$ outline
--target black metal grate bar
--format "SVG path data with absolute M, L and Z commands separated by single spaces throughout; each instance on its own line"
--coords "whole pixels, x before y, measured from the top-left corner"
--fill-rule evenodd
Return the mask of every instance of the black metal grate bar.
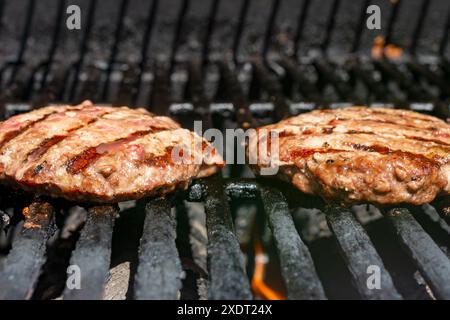
M 213 0 L 210 9 L 208 16 L 208 21 L 204 39 L 203 41 L 202 56 L 202 70 L 204 75 L 204 70 L 206 66 L 209 61 L 209 56 L 211 40 L 211 37 L 213 33 L 214 29 L 219 6 L 220 2 L 220 0 Z
M 283 91 L 281 86 L 275 75 L 268 70 L 260 59 L 255 59 L 252 65 L 254 70 L 253 89 L 254 93 L 249 93 L 255 97 L 259 96 L 259 89 L 265 90 L 269 95 L 271 101 L 275 104 L 274 117 L 275 121 L 283 119 L 287 115 L 289 114 L 289 106 L 283 94 Z M 250 90 L 252 91 L 252 87 Z
M 427 0 L 422 0 L 419 17 L 415 27 L 412 39 L 410 48 L 410 52 L 414 55 L 416 52 L 417 47 L 422 33 L 423 26 L 431 1 Z
M 392 63 L 388 60 L 384 59 L 385 60 L 375 60 L 374 65 L 383 75 L 387 79 L 392 80 L 398 84 L 403 91 L 408 94 L 408 99 L 411 100 L 427 101 L 434 100 L 430 93 L 424 90 L 421 85 L 413 81 L 413 80 L 409 75 L 402 72 Z
M 303 2 L 300 13 L 299 14 L 298 23 L 295 35 L 293 42 L 294 42 L 293 57 L 296 58 L 298 53 L 300 44 L 303 34 L 306 19 L 309 7 L 311 0 L 303 0 Z
M 69 289 L 67 286 L 64 292 L 64 299 L 69 300 L 84 299 L 89 300 L 102 298 L 104 287 L 110 266 L 111 244 L 114 220 L 118 212 L 118 208 L 111 206 L 99 206 L 88 209 L 86 223 L 81 232 L 81 234 L 71 258 L 70 264 L 78 266 L 81 277 L 81 287 L 78 289 Z
M 325 32 L 325 36 L 321 44 L 321 48 L 324 52 L 327 49 L 331 40 L 332 33 L 334 30 L 336 20 L 336 16 L 339 9 L 340 4 L 340 0 L 333 0 L 333 1 L 329 17 L 326 26 Z
M 288 85 L 292 86 L 292 82 L 294 81 L 299 84 L 299 89 L 302 95 L 307 99 L 313 101 L 320 101 L 321 95 L 314 84 L 304 76 L 304 75 L 298 64 L 291 58 L 284 57 L 284 58 L 280 60 L 280 65 L 285 69 L 287 74 L 291 78 L 287 80 L 290 81 Z M 290 92 L 293 89 L 289 89 Z
M 319 58 L 312 63 L 317 70 L 320 76 L 319 81 L 323 81 L 323 85 L 327 83 L 331 84 L 335 89 L 340 98 L 344 100 L 350 97 L 352 90 L 347 83 L 338 77 L 333 66 L 328 63 L 329 62 L 324 59 Z
M 221 78 L 219 84 L 218 94 L 218 98 L 224 100 L 231 98 L 236 114 L 236 121 L 239 127 L 244 128 L 254 127 L 255 123 L 253 118 L 250 112 L 248 107 L 249 107 L 247 99 L 238 80 L 235 72 L 231 68 L 229 63 L 223 61 L 219 63 L 219 65 Z
M 134 299 L 177 299 L 182 285 L 181 280 L 183 270 L 181 264 L 175 242 L 176 234 L 176 222 L 175 215 L 171 208 L 169 200 L 161 198 L 147 202 L 145 210 L 146 214 L 139 251 L 139 262 L 136 276 L 135 277 L 135 288 Z
M 165 115 L 168 113 L 170 102 L 169 98 L 170 96 L 170 77 L 168 67 L 162 63 L 155 63 L 155 72 L 154 76 L 153 87 L 149 99 L 150 104 L 152 112 L 158 115 Z
M 450 9 L 447 16 L 447 18 L 446 25 L 445 25 L 439 48 L 439 54 L 442 56 L 444 56 L 446 48 L 448 44 L 449 35 L 450 25 Z
M 437 298 L 442 299 L 450 299 L 450 261 L 447 257 L 413 217 L 406 208 L 395 208 L 385 213 L 392 224 L 396 232 L 407 252 L 415 262 L 421 273 L 433 291 Z
M 361 42 L 361 36 L 363 32 L 364 28 L 364 24 L 366 16 L 366 11 L 370 3 L 370 0 L 366 0 L 362 3 L 359 18 L 356 25 L 355 32 L 355 36 L 352 43 L 351 52 L 356 52 L 359 50 Z
M 446 80 L 442 78 L 429 69 L 426 65 L 421 64 L 416 61 L 408 61 L 406 64 L 411 71 L 416 74 L 420 77 L 422 77 L 431 83 L 437 86 L 441 92 L 442 96 L 450 96 L 450 89 Z
M 432 203 L 433 207 L 437 210 L 438 214 L 446 221 L 446 223 L 450 225 L 450 197 L 446 197 L 438 198 Z
M 19 49 L 16 59 L 13 63 L 11 75 L 9 81 L 9 86 L 15 81 L 18 70 L 24 62 L 23 57 L 27 48 L 28 44 L 28 39 L 31 27 L 31 24 L 35 9 L 36 0 L 28 0 L 27 9 L 24 28 L 22 33 L 21 38 Z
M 329 207 L 326 212 L 327 222 L 331 230 L 335 236 L 344 258 L 352 275 L 357 288 L 362 297 L 366 299 L 401 299 L 400 295 L 395 288 L 390 275 L 373 245 L 369 237 L 363 228 L 357 221 L 349 210 L 343 208 Z M 369 288 L 367 283 L 369 275 L 369 266 L 375 266 L 379 268 L 381 278 L 380 283 L 380 288 Z
M 175 28 L 175 32 L 172 44 L 171 54 L 170 61 L 170 74 L 172 74 L 173 73 L 176 61 L 176 58 L 180 44 L 183 25 L 184 23 L 185 17 L 189 8 L 190 2 L 190 0 L 183 0 L 182 4 L 178 13 L 177 22 Z
M 128 8 L 129 0 L 122 0 L 120 6 L 118 13 L 118 16 L 116 24 L 116 29 L 114 34 L 114 38 L 110 53 L 109 59 L 106 71 L 105 79 L 102 92 L 102 101 L 106 101 L 109 91 L 111 73 L 112 73 L 117 54 L 123 27 L 124 21 L 125 16 Z
M 271 11 L 267 25 L 267 27 L 264 39 L 262 52 L 262 56 L 264 60 L 267 60 L 267 56 L 270 48 L 271 40 L 273 34 L 275 21 L 279 10 L 281 1 L 279 0 L 273 0 Z
M 82 37 L 79 49 L 79 56 L 77 61 L 75 62 L 74 67 L 73 80 L 70 87 L 69 92 L 69 100 L 73 101 L 75 97 L 80 75 L 81 69 L 84 63 L 85 58 L 88 50 L 88 43 L 90 38 L 96 10 L 98 0 L 90 0 L 88 11 L 88 15 L 86 21 L 86 26 L 84 31 Z
M 236 33 L 234 37 L 233 44 L 232 53 L 233 51 L 233 58 L 235 65 L 238 65 L 239 61 L 238 60 L 238 53 L 239 47 L 244 29 L 249 9 L 250 4 L 250 0 L 242 0 L 242 5 L 240 11 L 239 18 L 236 30 Z
M 39 276 L 41 268 L 45 261 L 46 242 L 49 237 L 50 228 L 54 213 L 54 209 L 47 202 L 33 202 L 29 207 L 29 211 L 21 229 L 13 241 L 11 251 L 2 263 L 5 263 L 0 268 L 0 300 L 9 299 L 27 299 L 31 297 Z
M 3 26 L 2 20 L 3 18 L 4 9 L 6 0 L 0 0 L 0 34 L 1 34 Z
M 205 198 L 206 223 L 208 239 L 208 266 L 209 278 L 208 299 L 243 299 L 247 300 L 252 298 L 249 281 L 245 273 L 244 262 L 237 238 L 234 233 L 232 221 L 228 205 L 220 176 L 215 176 L 202 181 L 204 189 L 206 193 Z
M 135 84 L 134 91 L 132 95 L 132 103 L 136 104 L 139 95 L 142 79 L 143 74 L 146 64 L 148 49 L 152 36 L 152 32 L 155 22 L 156 13 L 158 9 L 159 0 L 152 0 L 152 4 L 150 6 L 148 16 L 146 22 L 146 27 L 143 35 L 142 44 L 142 48 L 140 58 L 138 65 L 137 79 Z
M 47 81 L 47 78 L 54 61 L 54 57 L 59 44 L 60 36 L 60 32 L 62 29 L 61 25 L 63 20 L 64 15 L 63 14 L 66 2 L 65 0 L 57 0 L 59 1 L 57 9 L 55 15 L 55 26 L 54 31 L 52 37 L 51 45 L 48 52 L 46 61 L 44 61 L 44 68 L 41 80 L 41 87 L 44 87 Z
M 392 9 L 391 14 L 389 18 L 388 24 L 386 29 L 385 38 L 385 45 L 390 44 L 393 32 L 399 11 L 401 3 L 401 0 L 391 1 Z
M 261 188 L 260 191 L 265 210 L 268 216 L 269 225 L 272 231 L 280 260 L 282 274 L 287 290 L 288 299 L 326 299 L 322 285 L 317 275 L 311 255 L 307 247 L 302 241 L 295 228 L 286 200 L 279 190 L 273 189 Z

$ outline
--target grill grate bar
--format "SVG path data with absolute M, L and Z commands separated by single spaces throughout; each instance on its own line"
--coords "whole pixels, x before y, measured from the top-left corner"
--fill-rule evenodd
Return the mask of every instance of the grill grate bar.
M 293 57 L 296 58 L 298 54 L 300 46 L 299 46 L 302 39 L 305 23 L 307 15 L 311 0 L 303 0 L 303 2 L 299 15 L 298 20 L 297 18 L 298 24 L 296 30 L 295 36 L 293 40 L 294 45 L 293 52 Z
M 268 216 L 269 225 L 272 231 L 280 260 L 282 275 L 286 286 L 289 299 L 326 299 L 324 290 L 316 272 L 311 255 L 307 247 L 302 241 L 295 228 L 293 220 L 290 214 L 287 202 L 281 192 L 274 189 L 261 188 L 261 196 L 265 210 Z
M 111 74 L 113 70 L 114 65 L 118 51 L 121 36 L 124 23 L 124 19 L 128 8 L 129 0 L 122 0 L 120 6 L 114 34 L 114 40 L 111 49 L 106 71 L 104 84 L 102 90 L 102 101 L 106 101 L 109 93 L 110 81 Z
M 374 65 L 382 74 L 386 79 L 391 80 L 397 83 L 404 92 L 408 94 L 408 98 L 411 100 L 420 100 L 427 101 L 434 100 L 430 93 L 426 92 L 420 84 L 415 82 L 409 75 L 399 70 L 396 65 L 388 60 L 384 59 L 385 60 L 374 60 Z
M 439 199 L 434 200 L 432 204 L 433 206 L 437 211 L 439 215 L 443 218 L 446 223 L 450 225 L 450 207 L 449 205 L 450 201 L 450 197 L 446 196 L 448 197 L 443 197 Z
M 334 31 L 336 19 L 336 16 L 339 9 L 340 4 L 340 0 L 333 0 L 333 1 L 330 13 L 326 25 L 325 36 L 320 46 L 323 51 L 325 52 L 329 45 L 331 38 L 333 30 Z
M 439 54 L 440 56 L 444 56 L 446 48 L 448 44 L 449 35 L 450 25 L 450 9 L 447 16 L 447 18 L 446 25 L 445 25 L 439 48 Z
M 269 51 L 271 43 L 271 39 L 273 35 L 275 22 L 280 6 L 281 1 L 279 0 L 272 0 L 272 6 L 270 10 L 270 14 L 264 38 L 263 45 L 262 53 L 261 54 L 264 60 L 267 61 Z
M 361 38 L 364 28 L 364 23 L 366 19 L 366 10 L 370 4 L 370 0 L 363 0 L 365 1 L 361 4 L 359 17 L 357 23 L 356 22 L 355 34 L 352 45 L 351 50 L 352 53 L 356 52 L 359 50 L 361 42 Z
M 352 91 L 348 84 L 343 81 L 336 73 L 334 67 L 328 63 L 328 61 L 322 58 L 314 60 L 313 64 L 317 71 L 319 75 L 319 82 L 322 82 L 323 89 L 327 84 L 331 84 L 335 89 L 340 98 L 345 100 L 349 97 Z
M 320 93 L 317 89 L 315 85 L 304 76 L 298 65 L 294 60 L 290 58 L 285 57 L 280 60 L 280 65 L 285 69 L 288 76 L 292 79 L 299 84 L 299 90 L 307 99 L 315 101 L 320 101 Z M 289 86 L 292 86 L 292 81 L 289 81 L 290 79 L 287 80 Z M 292 89 L 288 90 L 291 91 Z
M 219 62 L 220 74 L 221 78 L 220 79 L 218 93 L 218 99 L 226 100 L 230 98 L 234 107 L 236 115 L 236 121 L 239 127 L 244 128 L 254 127 L 255 123 L 253 118 L 249 110 L 248 102 L 240 84 L 237 78 L 236 72 L 231 69 L 230 64 L 225 61 Z
M 15 80 L 18 70 L 23 63 L 23 57 L 27 48 L 28 44 L 28 39 L 30 32 L 32 19 L 35 11 L 36 0 L 29 0 L 27 5 L 27 9 L 25 24 L 21 38 L 19 49 L 16 60 L 13 63 L 13 65 L 10 79 L 9 81 L 10 86 Z
M 3 21 L 3 17 L 5 4 L 6 0 L 0 0 L 0 22 Z M 0 23 L 0 33 L 2 32 L 3 24 L 4 23 Z
M 66 288 L 64 292 L 64 299 L 72 300 L 73 299 L 102 299 L 104 286 L 106 281 L 110 265 L 111 246 L 113 226 L 115 217 L 118 213 L 118 208 L 111 206 L 99 206 L 88 209 L 86 223 L 82 230 L 71 259 L 70 264 L 78 266 L 81 274 L 81 289 L 70 289 Z
M 79 56 L 77 61 L 75 62 L 74 67 L 73 81 L 72 81 L 69 92 L 69 101 L 73 101 L 75 97 L 80 75 L 81 69 L 84 63 L 85 58 L 88 50 L 88 43 L 90 38 L 95 16 L 97 5 L 98 0 L 91 0 L 88 9 L 88 15 L 86 21 L 86 26 L 84 30 L 80 44 L 79 51 Z
M 416 61 L 410 61 L 406 63 L 407 67 L 414 73 L 418 75 L 423 77 L 431 83 L 437 86 L 441 92 L 443 96 L 449 96 L 450 94 L 450 89 L 447 82 L 432 71 L 425 65 L 421 64 Z
M 211 37 L 214 31 L 216 19 L 220 2 L 220 0 L 213 0 L 213 2 L 211 5 L 208 16 L 208 20 L 205 35 L 203 40 L 202 57 L 202 71 L 204 75 L 205 68 L 209 61 L 209 56 L 211 41 Z
M 69 73 L 70 69 L 66 67 L 61 67 L 54 72 L 51 80 L 45 79 L 45 83 L 43 83 L 40 91 L 36 93 L 32 101 L 33 105 L 39 107 L 48 105 L 51 101 L 62 101 L 63 96 L 65 87 Z M 52 64 L 49 60 L 48 66 L 45 68 L 49 70 L 44 70 L 44 74 L 51 71 L 50 70 Z M 44 76 L 48 79 L 48 74 Z
M 183 2 L 179 10 L 175 29 L 175 33 L 172 44 L 170 62 L 170 74 L 173 74 L 174 69 L 179 46 L 180 46 L 182 30 L 184 23 L 185 17 L 189 8 L 190 4 L 190 0 L 183 0 Z
M 326 209 L 326 216 L 328 225 L 336 238 L 343 257 L 346 261 L 350 272 L 352 275 L 359 293 L 366 299 L 402 299 L 400 295 L 395 288 L 390 275 L 373 245 L 368 235 L 349 210 L 342 208 L 330 207 Z M 369 289 L 367 283 L 369 275 L 369 266 L 377 266 L 380 270 L 381 279 L 380 284 L 380 289 Z
M 233 43 L 232 51 L 233 53 L 233 60 L 235 65 L 238 65 L 239 61 L 238 60 L 238 53 L 239 47 L 244 29 L 250 5 L 250 0 L 242 0 L 242 4 L 240 10 L 238 23 L 236 28 L 236 32 L 234 36 Z
M 62 30 L 61 26 L 64 16 L 65 0 L 59 0 L 59 2 L 56 10 L 55 19 L 55 27 L 52 36 L 51 45 L 47 54 L 47 58 L 44 62 L 44 68 L 41 80 L 41 88 L 45 86 L 49 72 L 54 62 L 54 57 L 60 41 L 60 31 Z
M 406 208 L 395 208 L 385 213 L 395 230 L 406 250 L 416 264 L 422 274 L 438 299 L 450 299 L 450 261 L 436 244 L 409 212 Z
M 152 112 L 158 115 L 166 115 L 169 109 L 170 101 L 169 102 L 170 92 L 170 78 L 169 71 L 166 65 L 162 63 L 155 63 L 155 74 L 154 78 L 153 85 L 150 95 L 149 103 Z
M 0 266 L 0 300 L 9 299 L 26 299 L 30 298 L 38 279 L 41 268 L 45 261 L 46 242 L 49 236 L 54 213 L 54 209 L 47 202 L 33 202 L 29 207 L 29 213 L 26 218 L 21 229 L 13 241 L 11 251 L 4 260 Z
M 426 0 L 422 0 L 422 2 L 420 10 L 421 14 L 420 14 L 418 19 L 414 30 L 412 39 L 410 49 L 411 54 L 415 55 L 416 54 L 416 50 L 421 36 L 424 23 L 431 1 Z
M 376 79 L 373 72 L 370 72 L 370 70 L 366 70 L 359 61 L 354 61 L 349 64 L 349 73 L 353 75 L 356 78 L 361 80 L 370 93 L 371 97 L 379 101 L 383 100 L 390 101 L 394 100 L 393 95 L 388 88 L 381 83 L 380 79 Z
M 252 298 L 249 281 L 245 273 L 244 263 L 242 253 L 240 249 L 239 244 L 233 229 L 232 219 L 222 184 L 222 178 L 218 175 L 202 181 L 204 190 L 207 191 L 205 197 L 205 203 L 206 223 L 208 239 L 208 245 L 207 249 L 208 253 L 209 288 L 208 299 L 242 299 L 247 300 Z
M 175 215 L 171 208 L 169 200 L 161 198 L 147 202 L 145 209 L 146 214 L 140 246 L 139 253 L 139 262 L 136 276 L 135 277 L 135 293 L 134 298 L 139 299 L 177 299 L 179 291 L 181 287 L 182 268 L 175 242 L 176 234 L 176 222 Z
M 395 25 L 397 20 L 399 9 L 401 4 L 401 0 L 397 0 L 399 1 L 391 2 L 392 7 L 391 14 L 389 18 L 385 34 L 385 45 L 391 44 L 391 40 L 394 28 Z

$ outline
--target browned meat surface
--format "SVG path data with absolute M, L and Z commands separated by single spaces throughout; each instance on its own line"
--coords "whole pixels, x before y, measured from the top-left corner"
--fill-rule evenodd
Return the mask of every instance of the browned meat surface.
M 79 201 L 102 202 L 114 202 L 150 196 L 162 195 L 175 189 L 187 187 L 191 179 L 210 175 L 223 165 L 223 160 L 208 142 L 193 132 L 182 128 L 170 118 L 153 115 L 142 109 L 136 109 L 94 106 L 89 101 L 77 106 L 58 106 L 42 108 L 28 113 L 12 117 L 0 124 L 0 181 L 32 192 Z
M 256 154 L 258 145 L 262 145 L 263 140 L 272 142 L 264 132 L 277 131 L 279 138 L 279 159 L 269 154 L 268 161 L 259 160 L 253 167 L 257 175 L 262 167 L 279 167 L 277 177 L 292 183 L 304 193 L 319 195 L 327 200 L 347 203 L 370 202 L 377 204 L 395 204 L 402 203 L 421 204 L 432 201 L 438 194 L 450 194 L 450 126 L 440 119 L 410 111 L 377 108 L 352 107 L 338 110 L 318 110 L 287 119 L 275 124 L 259 128 L 259 133 L 250 140 L 248 147 L 249 154 Z

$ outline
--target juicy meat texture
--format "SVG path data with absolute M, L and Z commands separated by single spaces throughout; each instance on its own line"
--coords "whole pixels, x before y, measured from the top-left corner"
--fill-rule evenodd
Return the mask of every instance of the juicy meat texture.
M 252 167 L 256 173 L 260 174 L 263 167 L 278 167 L 277 177 L 292 183 L 304 193 L 322 196 L 325 200 L 346 203 L 370 202 L 376 204 L 390 204 L 409 203 L 417 205 L 432 201 L 439 194 L 450 194 L 450 125 L 439 119 L 407 110 L 359 107 L 351 107 L 337 110 L 318 110 L 287 119 L 275 124 L 261 127 L 249 142 L 247 152 L 253 155 L 264 142 L 268 150 L 266 157 L 260 157 Z M 278 137 L 279 157 L 275 157 L 269 153 L 273 138 L 267 134 L 272 131 L 277 131 Z
M 224 165 L 222 158 L 208 142 L 193 132 L 182 128 L 170 118 L 151 114 L 143 109 L 132 109 L 125 107 L 99 107 L 87 101 L 77 106 L 51 106 L 9 118 L 0 124 L 0 182 L 40 194 L 80 201 L 108 203 L 140 198 L 146 196 L 158 196 L 179 188 L 186 188 L 192 179 L 214 174 L 216 170 Z

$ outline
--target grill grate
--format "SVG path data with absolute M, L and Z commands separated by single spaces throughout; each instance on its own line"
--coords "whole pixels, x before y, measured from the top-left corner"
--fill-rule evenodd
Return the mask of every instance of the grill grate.
M 16 236 L 12 244 L 13 248 L 4 261 L 0 274 L 0 280 L 2 284 L 2 290 L 0 294 L 0 299 L 24 299 L 30 297 L 34 286 L 38 278 L 40 270 L 45 261 L 45 246 L 50 230 L 51 219 L 53 215 L 53 208 L 47 203 L 39 203 L 35 202 L 30 205 L 30 210 L 28 218 L 26 218 L 21 229 Z
M 66 288 L 64 295 L 64 299 L 101 299 L 110 264 L 111 246 L 114 218 L 118 213 L 117 208 L 106 206 L 102 207 L 93 207 L 88 210 L 86 221 L 76 245 L 76 249 L 72 252 L 71 265 L 76 265 L 83 272 L 80 289 Z
M 89 0 L 86 19 L 74 62 L 66 63 L 57 59 L 57 52 L 61 47 L 60 27 L 64 11 L 64 1 L 58 1 L 49 50 L 37 65 L 25 60 L 36 4 L 36 0 L 28 0 L 17 55 L 0 66 L 0 110 L 5 117 L 53 102 L 75 102 L 87 99 L 115 104 L 148 105 L 155 114 L 171 114 L 186 127 L 191 127 L 194 119 L 203 119 L 203 127 L 227 128 L 229 123 L 243 129 L 278 120 L 286 116 L 319 108 L 334 108 L 347 105 L 348 101 L 370 105 L 397 106 L 449 118 L 449 94 L 450 63 L 446 55 L 450 14 L 444 27 L 437 56 L 427 60 L 418 55 L 426 14 L 420 16 L 415 27 L 413 40 L 407 52 L 396 62 L 385 57 L 377 60 L 359 54 L 363 38 L 364 9 L 370 2 L 365 0 L 357 18 L 350 52 L 343 55 L 345 62 L 333 59 L 330 47 L 342 1 L 332 1 L 325 26 L 325 35 L 315 55 L 298 57 L 309 25 L 307 17 L 312 5 L 310 0 L 304 0 L 301 6 L 298 25 L 292 40 L 292 52 L 274 49 L 278 15 L 283 1 L 274 0 L 264 33 L 262 49 L 250 57 L 241 54 L 246 26 L 252 0 L 243 0 L 229 54 L 218 55 L 213 52 L 212 43 L 217 26 L 220 0 L 213 1 L 208 12 L 206 29 L 201 50 L 197 53 L 184 56 L 180 52 L 185 36 L 184 30 L 191 1 L 183 0 L 177 13 L 170 53 L 149 63 L 150 42 L 155 40 L 155 20 L 162 3 L 155 0 L 149 6 L 137 63 L 125 63 L 119 58 L 127 16 L 132 7 L 128 0 L 120 0 L 109 55 L 104 65 L 88 60 L 99 1 Z M 277 250 L 281 273 L 288 299 L 326 299 L 328 295 L 324 278 L 316 269 L 318 262 L 310 252 L 310 244 L 301 238 L 289 209 L 298 206 L 317 208 L 327 213 L 327 221 L 349 271 L 355 288 L 362 299 L 399 299 L 408 297 L 399 286 L 400 277 L 391 270 L 381 257 L 365 228 L 348 209 L 324 207 L 319 199 L 289 196 L 294 190 L 273 184 L 268 187 L 264 181 L 216 176 L 195 182 L 181 198 L 205 205 L 208 246 L 208 290 L 207 299 L 249 299 L 253 298 L 239 241 L 234 231 L 233 214 L 229 204 L 243 200 L 262 203 L 260 216 L 266 218 Z M 111 262 L 112 242 L 115 221 L 120 210 L 113 206 L 77 208 L 61 218 L 59 204 L 54 200 L 33 200 L 23 221 L 18 220 L 25 205 L 22 199 L 8 198 L 9 191 L 4 191 L 1 198 L 1 208 L 16 207 L 16 213 L 2 213 L 1 233 L 8 229 L 7 240 L 0 238 L 0 299 L 43 297 L 36 292 L 46 287 L 41 272 L 48 273 L 45 267 L 53 258 L 45 244 L 54 234 L 63 244 L 67 232 L 81 230 L 73 248 L 62 249 L 72 257 L 67 263 L 78 265 L 83 271 L 82 290 L 59 290 L 65 299 L 102 299 Z M 183 293 L 187 275 L 177 242 L 181 237 L 174 211 L 181 201 L 177 198 L 144 200 L 134 209 L 144 212 L 142 236 L 140 240 L 136 275 L 130 279 L 133 299 L 178 299 Z M 382 219 L 388 220 L 397 238 L 437 299 L 450 299 L 450 265 L 448 245 L 443 249 L 435 241 L 433 234 L 425 230 L 410 211 L 424 216 L 425 208 L 415 207 L 387 209 Z M 448 197 L 433 202 L 440 229 L 448 233 L 450 218 Z M 367 265 L 379 265 L 382 273 L 382 290 L 367 290 Z M 392 43 L 400 9 L 398 0 L 392 10 L 384 38 L 387 45 Z M 241 177 L 245 169 L 236 165 L 228 169 L 230 177 Z M 225 110 L 217 108 L 217 102 L 226 102 L 230 107 Z M 427 12 L 429 3 L 425 0 L 421 12 Z M 0 18 L 3 12 L 4 1 L 0 1 Z M 212 88 L 217 88 L 216 94 L 209 94 Z
M 135 294 L 135 299 L 176 299 L 180 290 L 182 285 L 181 281 L 182 269 L 175 242 L 176 234 L 176 222 L 175 217 L 171 209 L 171 203 L 166 199 L 158 199 L 147 203 L 145 208 L 146 214 L 139 252 L 139 263 L 136 277 L 135 278 L 136 285 Z

